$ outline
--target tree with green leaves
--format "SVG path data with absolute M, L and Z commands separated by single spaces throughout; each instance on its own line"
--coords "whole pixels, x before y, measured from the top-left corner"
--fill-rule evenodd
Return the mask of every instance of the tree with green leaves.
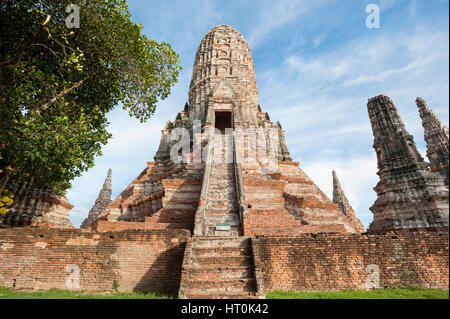
M 0 194 L 10 178 L 31 181 L 37 187 L 52 188 L 61 192 L 70 187 L 70 181 L 94 165 L 94 157 L 101 154 L 101 148 L 111 136 L 107 129 L 107 112 L 120 105 L 131 115 L 143 123 L 153 115 L 157 102 L 167 97 L 176 81 L 181 68 L 179 58 L 169 44 L 148 39 L 143 33 L 141 25 L 133 23 L 124 0 L 44 0 L 40 1 L 24 0 L 0 0 Z

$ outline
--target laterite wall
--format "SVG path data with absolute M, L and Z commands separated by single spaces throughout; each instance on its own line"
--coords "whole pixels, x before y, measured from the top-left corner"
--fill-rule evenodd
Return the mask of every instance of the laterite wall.
M 91 232 L 78 229 L 64 230 L 45 228 L 24 227 L 20 228 L 0 229 L 0 286 L 20 288 L 47 289 L 53 288 L 68 289 L 67 282 L 72 283 L 71 278 L 75 277 L 74 270 L 79 269 L 79 289 L 91 291 L 100 290 L 112 290 L 115 281 L 119 282 L 119 291 L 151 291 L 163 293 L 177 293 L 180 284 L 181 268 L 186 242 L 190 236 L 190 232 L 186 230 L 130 230 L 118 232 L 107 232 L 103 233 Z
M 376 275 L 373 271 L 378 265 L 379 271 L 379 287 L 404 287 L 409 286 L 448 289 L 449 285 L 449 240 L 448 233 L 424 232 L 413 232 L 411 233 L 393 233 L 382 235 L 307 234 L 294 237 L 264 237 L 252 238 L 252 246 L 257 267 L 261 270 L 264 280 L 265 291 L 331 291 L 349 289 L 366 289 L 366 279 L 374 279 Z
M 191 233 L 186 230 L 131 230 L 100 233 L 77 229 L 62 230 L 46 228 L 20 227 L 0 230 L 0 286 L 20 288 L 45 289 L 55 288 L 68 289 L 67 283 L 74 275 L 73 271 L 78 268 L 80 273 L 79 289 L 91 291 L 100 290 L 112 290 L 115 280 L 119 283 L 119 291 L 153 291 L 163 293 L 177 293 L 180 284 L 181 268 L 186 243 Z M 449 241 L 448 232 L 413 232 L 409 233 L 391 233 L 382 235 L 322 234 L 305 234 L 292 237 L 257 237 L 251 239 L 256 268 L 262 276 L 265 291 L 328 291 L 348 289 L 366 289 L 367 278 L 374 278 L 373 268 L 379 267 L 379 287 L 411 286 L 448 289 L 449 281 Z

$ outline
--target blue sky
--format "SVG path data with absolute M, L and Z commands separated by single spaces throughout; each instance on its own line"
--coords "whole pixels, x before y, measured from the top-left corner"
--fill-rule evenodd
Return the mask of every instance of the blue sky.
M 173 120 L 188 98 L 188 90 L 196 49 L 204 35 L 217 24 L 228 24 L 238 30 L 247 40 L 252 51 L 262 110 L 268 112 L 273 122 L 279 120 L 286 132 L 286 140 L 291 153 L 300 166 L 331 199 L 332 193 L 332 169 L 336 170 L 342 186 L 357 215 L 366 227 L 372 222 L 372 213 L 368 210 L 377 197 L 373 189 L 378 180 L 372 133 L 366 107 L 368 98 L 381 94 L 390 96 L 399 110 L 408 131 L 413 135 L 420 152 L 425 156 L 426 146 L 423 137 L 423 130 L 415 102 L 417 96 L 423 97 L 447 127 L 449 114 L 449 0 L 381 0 L 375 1 L 345 0 L 229 1 L 184 0 L 168 1 L 128 0 L 133 20 L 142 24 L 146 35 L 150 38 L 170 43 L 181 58 L 183 68 L 178 82 L 167 99 L 159 103 L 154 117 L 145 124 L 141 124 L 119 108 L 109 113 L 110 127 L 113 137 L 103 150 L 103 156 L 96 159 L 96 166 L 74 181 L 66 196 L 74 206 L 69 217 L 75 226 L 79 226 L 94 203 L 109 168 L 112 168 L 112 189 L 114 198 L 145 168 L 147 161 L 152 161 L 160 140 L 160 131 L 167 120 Z M 371 3 L 378 4 L 381 10 L 380 29 L 368 29 L 365 24 L 366 16 L 365 7 Z

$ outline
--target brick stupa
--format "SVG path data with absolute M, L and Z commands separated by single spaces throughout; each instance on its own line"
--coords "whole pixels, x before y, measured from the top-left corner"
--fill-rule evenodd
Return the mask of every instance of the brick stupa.
M 427 104 L 423 98 L 417 97 L 416 101 L 424 130 L 424 137 L 427 144 L 427 156 L 430 161 L 430 167 L 432 172 L 439 172 L 444 178 L 445 185 L 449 186 L 449 129 L 444 125 L 442 123 Z
M 183 228 L 193 231 L 195 235 L 221 235 L 228 234 L 247 235 L 294 234 L 312 232 L 361 232 L 360 224 L 355 225 L 355 219 L 348 216 L 340 209 L 339 204 L 334 204 L 292 160 L 285 141 L 284 133 L 279 122 L 273 123 L 266 112 L 262 112 L 258 102 L 258 93 L 250 48 L 240 33 L 231 27 L 222 24 L 208 32 L 201 42 L 195 59 L 189 93 L 189 101 L 173 122 L 168 121 L 162 132 L 161 142 L 153 162 L 148 162 L 145 170 L 113 201 L 105 211 L 98 215 L 95 227 L 109 227 L 100 221 L 118 222 L 110 227 Z M 170 151 L 179 140 L 171 138 L 175 128 L 186 128 L 196 142 L 191 143 L 190 160 L 195 146 L 201 142 L 192 132 L 195 121 L 201 125 L 203 153 L 207 148 L 204 137 L 210 142 L 212 163 L 190 161 L 186 163 L 177 163 L 171 160 Z M 260 138 L 270 144 L 270 132 L 277 132 L 275 149 L 278 169 L 268 173 L 262 172 L 262 157 L 251 160 L 250 156 L 238 163 L 235 159 L 237 149 L 245 148 L 245 156 L 254 149 L 258 151 L 259 143 L 240 140 L 231 135 L 223 134 L 226 129 L 243 130 L 248 134 L 254 132 L 259 142 Z M 228 223 L 232 226 L 229 232 L 216 230 L 217 223 Z M 213 128 L 218 129 L 217 134 L 206 134 Z M 129 225 L 119 222 L 132 222 Z
M 249 236 L 268 235 L 296 235 L 304 233 L 361 233 L 364 229 L 352 210 L 348 212 L 342 210 L 339 203 L 333 203 L 293 161 L 285 141 L 284 132 L 279 122 L 272 122 L 268 114 L 262 111 L 258 101 L 258 93 L 251 51 L 246 41 L 239 32 L 227 25 L 219 25 L 208 32 L 201 42 L 196 54 L 189 91 L 189 100 L 174 121 L 167 122 L 162 132 L 161 141 L 153 162 L 148 162 L 147 166 L 129 186 L 92 222 L 92 216 L 88 227 L 100 231 L 131 229 L 189 229 L 193 236 L 186 246 L 180 291 L 180 297 L 190 298 L 215 295 L 234 297 L 259 297 L 258 288 L 254 284 L 257 274 L 246 271 L 252 268 L 248 240 Z M 192 141 L 184 157 L 188 163 L 173 161 L 174 149 L 179 140 L 172 137 L 176 129 L 188 129 Z M 194 161 L 196 147 L 201 148 L 209 160 Z M 224 258 L 217 252 L 225 248 L 228 253 L 244 254 L 239 258 Z M 213 282 L 201 275 L 206 272 L 218 275 Z M 241 131 L 256 138 L 238 138 L 237 132 Z M 232 275 L 226 271 L 218 271 L 225 265 L 233 268 Z M 270 153 L 274 169 L 267 169 Z M 199 252 L 210 250 L 207 258 Z
M 393 230 L 437 228 L 448 229 L 449 213 L 449 192 L 444 183 L 444 177 L 438 172 L 430 171 L 429 165 L 422 157 L 418 151 L 412 135 L 408 133 L 398 111 L 393 102 L 388 96 L 380 95 L 369 99 L 367 106 L 374 136 L 374 142 L 373 147 L 377 155 L 378 173 L 380 180 L 374 189 L 378 196 L 376 201 L 370 209 L 373 213 L 374 219 L 369 228 L 369 232 L 380 233 Z
M 85 291 L 151 292 L 175 295 L 181 298 L 264 298 L 266 292 L 285 291 L 309 292 L 412 287 L 449 289 L 448 230 L 448 189 L 441 170 L 448 161 L 448 146 L 445 150 L 445 131 L 419 99 L 432 168 L 423 160 L 391 100 L 384 95 L 369 99 L 368 110 L 374 134 L 374 147 L 377 155 L 380 180 L 375 188 L 378 198 L 372 207 L 374 222 L 365 233 L 334 172 L 333 177 L 333 200 L 328 199 L 292 160 L 279 122 L 273 122 L 258 104 L 258 95 L 250 50 L 242 36 L 231 27 L 222 25 L 211 30 L 202 40 L 195 59 L 188 103 L 175 119 L 165 126 L 155 158 L 121 194 L 111 203 L 111 170 L 109 172 L 97 199 L 81 229 L 73 229 L 67 218 L 71 206 L 65 198 L 50 190 L 34 189 L 31 183 L 10 182 L 7 188 L 15 193 L 14 202 L 0 226 L 0 286 L 15 289 L 79 289 Z

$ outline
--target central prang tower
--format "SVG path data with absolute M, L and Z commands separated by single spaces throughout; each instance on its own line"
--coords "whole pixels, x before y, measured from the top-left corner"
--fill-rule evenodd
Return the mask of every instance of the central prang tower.
M 148 162 L 147 167 L 105 210 L 90 218 L 83 226 L 101 231 L 128 229 L 189 229 L 192 235 L 186 246 L 183 262 L 179 294 L 180 298 L 259 298 L 263 296 L 261 285 L 261 275 L 254 266 L 250 243 L 251 237 L 261 235 L 297 235 L 303 233 L 331 232 L 336 233 L 362 233 L 364 228 L 351 209 L 344 209 L 332 202 L 292 160 L 285 141 L 284 133 L 279 122 L 273 123 L 268 114 L 262 111 L 258 103 L 258 94 L 252 57 L 249 46 L 241 34 L 230 26 L 221 25 L 210 30 L 202 40 L 196 54 L 189 91 L 189 100 L 174 121 L 168 121 L 163 129 L 160 143 L 154 162 Z M 198 146 L 207 157 L 196 157 Z M 346 197 L 340 189 L 339 203 Z M 177 132 L 188 132 L 181 138 Z M 185 143 L 186 136 L 190 138 L 190 145 Z M 182 149 L 180 157 L 179 144 L 188 149 Z M 238 257 L 230 260 L 227 254 Z
M 163 228 L 188 229 L 198 236 L 293 234 L 317 232 L 360 232 L 364 229 L 355 215 L 348 216 L 322 192 L 306 174 L 293 162 L 285 141 L 284 133 L 279 122 L 273 123 L 267 113 L 262 111 L 258 101 L 258 94 L 251 51 L 246 41 L 238 31 L 227 25 L 219 25 L 208 32 L 199 45 L 194 62 L 189 92 L 189 100 L 174 121 L 168 121 L 163 129 L 160 143 L 154 162 L 148 162 L 147 167 L 104 211 L 90 217 L 90 222 L 84 226 L 103 229 L 120 228 L 119 222 L 134 222 L 122 227 L 131 228 Z M 173 133 L 175 128 L 185 128 L 190 132 L 191 142 L 187 162 L 174 162 L 171 158 L 171 151 L 180 141 L 180 137 Z M 275 170 L 263 172 L 259 152 L 256 161 L 238 160 L 237 153 L 242 151 L 245 156 L 260 150 L 264 144 L 269 146 L 271 155 L 275 161 Z M 200 132 L 209 139 L 208 148 L 218 161 L 192 161 L 196 135 Z M 240 145 L 235 133 L 241 129 L 251 136 L 253 132 L 258 136 L 256 141 L 250 138 Z M 194 135 L 193 125 L 201 127 Z M 224 157 L 224 153 L 231 154 L 228 161 Z M 225 134 L 228 128 L 233 134 Z M 270 141 L 273 135 L 275 143 Z M 215 133 L 209 134 L 213 128 Z
M 234 127 L 258 127 L 258 93 L 251 52 L 246 41 L 239 32 L 229 26 L 221 25 L 209 31 L 201 42 L 196 54 L 189 91 L 189 120 L 200 120 L 208 127 L 213 127 L 215 120 L 215 112 L 230 112 L 231 117 Z
M 258 94 L 253 61 L 250 49 L 247 43 L 240 33 L 230 26 L 220 24 L 208 32 L 202 40 L 197 50 L 192 73 L 189 92 L 189 101 L 185 106 L 183 111 L 178 114 L 174 122 L 168 122 L 162 132 L 161 143 L 154 160 L 168 160 L 170 156 L 170 149 L 177 142 L 170 139 L 172 128 L 183 127 L 191 131 L 194 121 L 199 121 L 203 132 L 214 128 L 223 132 L 225 128 L 238 129 L 274 129 L 278 135 L 277 151 L 279 160 L 292 160 L 285 141 L 284 133 L 279 122 L 272 123 L 267 113 L 261 111 L 258 101 Z

